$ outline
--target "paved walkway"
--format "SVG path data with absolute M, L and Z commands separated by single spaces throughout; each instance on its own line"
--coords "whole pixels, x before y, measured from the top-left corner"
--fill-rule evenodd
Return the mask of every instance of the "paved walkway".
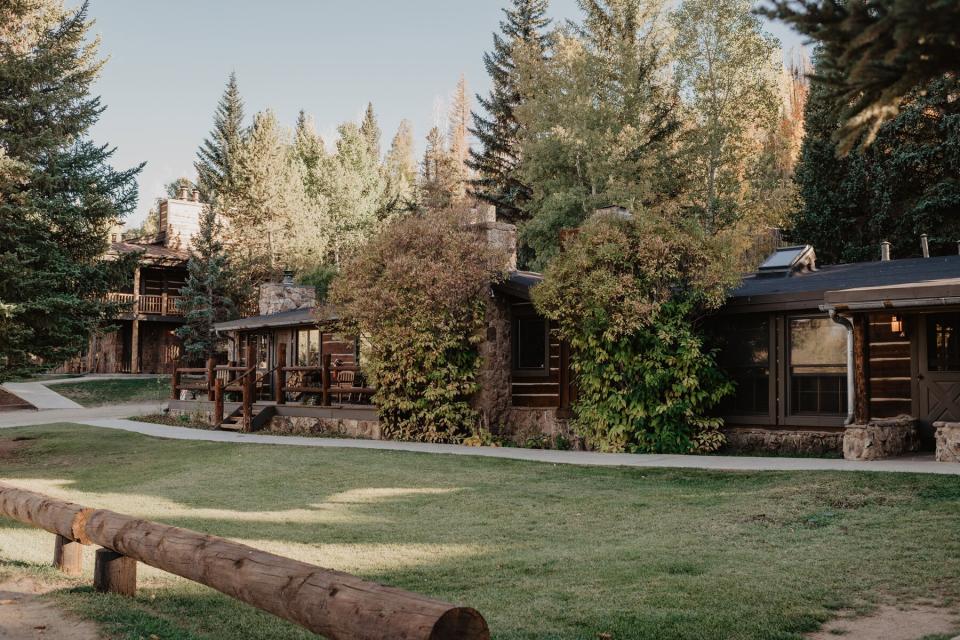
M 0 429 L 24 426 L 28 426 L 67 422 L 85 424 L 85 421 L 108 418 L 122 418 L 159 413 L 163 411 L 165 403 L 154 402 L 142 404 L 116 405 L 89 408 L 69 409 L 56 409 L 40 411 L 29 410 L 0 412 Z
M 107 407 L 76 412 L 11 412 L 0 416 L 0 429 L 26 424 L 42 424 L 59 421 L 127 431 L 154 437 L 184 440 L 315 447 L 369 449 L 488 457 L 558 464 L 572 464 L 590 466 L 622 466 L 648 468 L 676 468 L 751 471 L 865 471 L 960 475 L 960 464 L 938 463 L 927 457 L 861 462 L 836 459 L 769 457 L 617 454 L 511 448 L 503 448 L 332 438 L 320 438 L 210 431 L 161 425 L 118 418 L 157 412 L 156 404 L 120 407 Z M 21 422 L 26 418 L 34 418 L 28 422 Z

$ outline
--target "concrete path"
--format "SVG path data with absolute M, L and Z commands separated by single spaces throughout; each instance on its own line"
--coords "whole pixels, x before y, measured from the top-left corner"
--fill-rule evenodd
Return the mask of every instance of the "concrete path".
M 0 429 L 22 426 L 30 426 L 66 422 L 84 424 L 83 420 L 91 420 L 107 418 L 124 418 L 135 416 L 162 413 L 165 403 L 155 402 L 142 404 L 116 405 L 89 408 L 69 409 L 56 409 L 41 411 L 28 410 L 0 412 Z
M 39 384 L 48 385 L 68 384 L 107 380 L 143 379 L 170 378 L 169 374 L 87 374 L 82 376 L 52 379 L 47 381 L 39 380 Z
M 621 466 L 647 468 L 675 468 L 748 471 L 865 471 L 960 475 L 960 464 L 938 463 L 927 457 L 861 462 L 838 459 L 726 456 L 611 454 L 602 453 L 486 447 L 349 439 L 266 435 L 202 430 L 140 422 L 114 417 L 140 415 L 152 412 L 147 405 L 134 412 L 134 407 L 107 407 L 59 416 L 56 420 L 132 432 L 154 437 L 183 440 L 316 447 L 369 449 L 500 458 L 558 464 L 570 464 L 590 466 Z M 0 415 L 0 428 L 17 426 L 17 419 L 11 415 Z M 53 416 L 52 412 L 40 414 L 33 412 L 35 418 Z M 52 423 L 50 419 L 32 421 L 27 424 Z
M 45 383 L 36 382 L 18 383 L 11 382 L 2 384 L 2 388 L 34 406 L 37 410 L 76 409 L 83 408 L 79 404 L 63 396 L 48 388 Z

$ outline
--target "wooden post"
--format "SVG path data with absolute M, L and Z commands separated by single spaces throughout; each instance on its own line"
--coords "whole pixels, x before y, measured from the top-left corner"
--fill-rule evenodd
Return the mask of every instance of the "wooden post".
M 114 593 L 133 597 L 136 593 L 136 574 L 137 564 L 136 560 L 111 550 L 103 548 L 96 551 L 94 575 L 94 587 L 96 591 L 104 593 Z
M 869 319 L 867 314 L 861 313 L 854 316 L 853 320 L 854 358 L 854 424 L 864 425 L 870 421 L 869 398 Z
M 135 374 L 140 372 L 140 352 L 139 323 L 139 319 L 135 316 L 132 321 L 131 336 L 131 367 L 130 372 Z
M 178 393 L 180 380 L 179 365 L 179 360 L 175 360 L 173 364 L 173 368 L 171 378 L 171 399 L 178 400 Z
M 236 360 L 231 360 L 228 362 L 227 383 L 228 385 L 233 382 L 236 377 L 236 372 L 234 369 L 238 366 Z
M 161 315 L 167 315 L 168 294 L 164 291 L 161 295 Z
M 53 566 L 68 575 L 73 576 L 79 576 L 82 572 L 82 545 L 81 544 L 59 534 L 55 535 L 55 544 Z
M 330 376 L 331 354 L 326 354 L 322 356 L 321 377 L 321 402 L 322 406 L 330 406 Z
M 276 374 L 274 382 L 275 389 L 275 400 L 278 405 L 285 404 L 285 397 L 284 388 L 286 384 L 285 368 L 287 363 L 286 360 L 286 342 L 280 342 L 277 346 L 277 357 Z
M 216 380 L 216 363 L 213 357 L 207 359 L 206 365 L 207 389 L 208 399 L 212 399 Z
M 213 426 L 218 426 L 222 424 L 224 420 L 224 401 L 223 380 L 219 378 L 215 379 L 214 394 Z
M 560 396 L 560 410 L 569 410 L 571 405 L 570 398 L 570 369 L 569 344 L 565 341 L 561 339 L 560 346 L 559 379 L 560 383 L 560 388 L 559 392 Z

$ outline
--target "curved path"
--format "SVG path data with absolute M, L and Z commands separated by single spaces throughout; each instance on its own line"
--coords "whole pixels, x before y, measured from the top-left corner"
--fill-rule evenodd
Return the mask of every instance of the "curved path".
M 126 431 L 153 437 L 183 440 L 316 447 L 372 449 L 440 454 L 476 456 L 562 464 L 593 466 L 613 466 L 751 471 L 864 471 L 960 475 L 960 464 L 938 463 L 928 456 L 865 462 L 836 459 L 772 457 L 671 455 L 659 454 L 610 454 L 606 453 L 486 447 L 370 440 L 249 434 L 168 426 L 125 419 L 132 416 L 158 412 L 158 405 L 150 404 L 101 407 L 92 409 L 35 412 L 23 411 L 0 414 L 0 428 L 65 422 Z

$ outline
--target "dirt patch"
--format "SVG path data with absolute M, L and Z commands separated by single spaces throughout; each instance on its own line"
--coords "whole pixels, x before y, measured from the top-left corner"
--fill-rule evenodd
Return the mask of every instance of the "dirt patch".
M 48 590 L 39 583 L 29 578 L 18 578 L 0 582 L 0 640 L 100 640 L 101 636 L 95 625 L 75 619 L 37 596 Z
M 0 389 L 0 411 L 9 411 L 29 409 L 34 409 L 35 407 L 17 396 L 3 389 Z
M 0 460 L 13 458 L 22 450 L 29 446 L 34 438 L 13 438 L 15 439 L 0 440 Z
M 908 607 L 882 606 L 869 616 L 859 617 L 841 617 L 826 623 L 819 632 L 805 636 L 810 640 L 875 640 L 879 638 L 886 640 L 919 640 L 928 636 L 951 636 L 960 633 L 960 617 L 956 610 L 926 605 L 917 605 Z

